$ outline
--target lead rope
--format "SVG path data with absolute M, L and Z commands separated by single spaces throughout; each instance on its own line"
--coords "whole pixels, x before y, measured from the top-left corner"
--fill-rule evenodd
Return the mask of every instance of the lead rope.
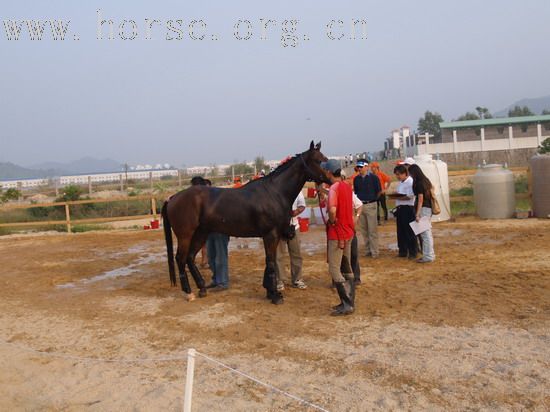
M 321 204 L 321 194 L 320 190 L 317 190 L 317 193 L 319 208 L 322 219 L 325 226 L 325 230 L 327 235 L 326 246 L 326 254 L 327 258 L 326 259 L 327 263 L 329 263 L 328 256 L 329 252 L 328 241 L 328 228 L 326 219 Z

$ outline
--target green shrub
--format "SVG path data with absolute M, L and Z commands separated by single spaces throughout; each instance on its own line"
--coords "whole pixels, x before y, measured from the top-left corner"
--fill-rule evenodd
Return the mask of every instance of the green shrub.
M 473 196 L 473 187 L 471 186 L 467 186 L 469 187 L 465 187 L 458 189 L 454 189 L 450 191 L 450 196 Z
M 2 194 L 1 199 L 2 202 L 6 202 L 12 200 L 18 200 L 21 196 L 21 192 L 18 190 L 14 188 L 9 188 Z
M 58 197 L 56 201 L 58 202 L 75 201 L 80 200 L 80 198 L 82 194 L 82 190 L 80 186 L 74 185 L 67 185 L 69 186 L 65 186 L 63 190 L 63 194 L 59 197 Z
M 519 176 L 515 178 L 515 192 L 518 193 L 527 193 L 529 189 L 528 184 L 528 180 L 526 176 Z

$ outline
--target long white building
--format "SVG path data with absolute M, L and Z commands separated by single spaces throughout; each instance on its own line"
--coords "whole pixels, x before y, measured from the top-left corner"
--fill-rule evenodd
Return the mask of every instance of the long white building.
M 62 176 L 55 178 L 23 179 L 16 179 L 0 181 L 0 187 L 3 189 L 16 188 L 20 189 L 27 188 L 31 188 L 53 184 L 57 181 L 60 187 L 72 184 L 82 185 L 90 183 L 97 183 L 118 182 L 122 179 L 126 179 L 126 174 L 129 180 L 146 180 L 151 178 L 156 179 L 166 176 L 178 176 L 178 169 L 161 169 L 159 170 L 140 170 L 124 172 L 117 172 L 90 174 L 82 174 Z

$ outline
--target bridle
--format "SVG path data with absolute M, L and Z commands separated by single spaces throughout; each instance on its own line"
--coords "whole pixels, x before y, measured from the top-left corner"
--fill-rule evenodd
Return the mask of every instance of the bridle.
M 323 178 L 322 174 L 316 174 L 305 161 L 303 157 L 303 153 L 299 153 L 299 157 L 306 171 L 309 175 L 306 181 L 310 182 L 313 181 L 317 183 L 316 180 L 316 176 L 318 177 L 320 182 L 323 182 Z

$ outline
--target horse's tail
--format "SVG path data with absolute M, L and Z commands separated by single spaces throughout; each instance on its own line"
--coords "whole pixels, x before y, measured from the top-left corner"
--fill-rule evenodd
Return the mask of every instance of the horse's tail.
M 167 252 L 168 263 L 170 279 L 172 286 L 176 286 L 176 277 L 174 261 L 173 242 L 171 229 L 171 225 L 168 217 L 167 208 L 168 203 L 166 200 L 163 205 L 161 210 L 161 214 L 163 219 L 163 223 Z

